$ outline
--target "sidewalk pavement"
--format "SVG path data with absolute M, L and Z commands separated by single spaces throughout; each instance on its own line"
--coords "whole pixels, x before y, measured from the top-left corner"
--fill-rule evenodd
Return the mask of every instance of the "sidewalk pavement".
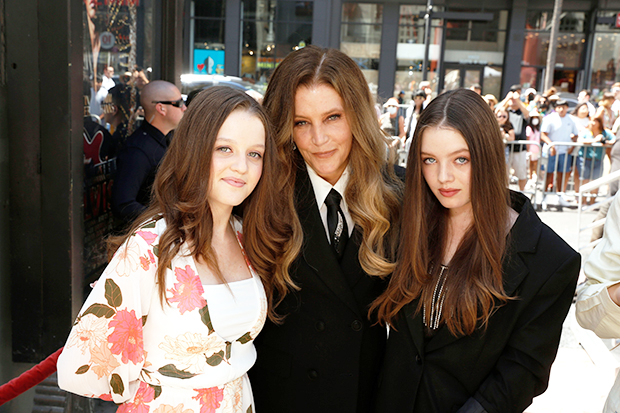
M 526 409 L 525 413 L 601 413 L 607 395 L 613 384 L 617 370 L 620 365 L 620 358 L 608 350 L 612 347 L 612 340 L 602 340 L 593 333 L 580 327 L 575 318 L 574 303 L 564 323 L 560 347 L 555 361 L 552 367 L 548 390 L 535 399 L 532 405 Z M 539 213 L 540 218 L 574 248 L 578 250 L 578 241 L 582 246 L 589 242 L 590 234 L 589 230 L 579 234 L 578 213 L 576 209 L 563 208 L 563 212 L 548 211 Z M 595 215 L 595 211 L 581 214 L 581 228 L 591 222 Z M 582 264 L 586 260 L 590 251 L 582 251 Z M 579 282 L 585 281 L 585 277 L 582 272 Z

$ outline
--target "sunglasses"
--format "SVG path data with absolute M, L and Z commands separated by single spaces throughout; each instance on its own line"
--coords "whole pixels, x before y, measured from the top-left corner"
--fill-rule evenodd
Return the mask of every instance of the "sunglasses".
M 158 104 L 164 104 L 171 105 L 178 108 L 183 107 L 185 106 L 185 102 L 182 97 L 177 100 L 173 101 L 152 101 L 152 103 Z

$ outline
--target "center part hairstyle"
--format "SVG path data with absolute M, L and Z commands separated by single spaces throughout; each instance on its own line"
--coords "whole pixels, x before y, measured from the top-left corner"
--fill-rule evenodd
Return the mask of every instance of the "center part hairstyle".
M 371 311 L 377 311 L 380 322 L 390 323 L 405 305 L 419 298 L 416 312 L 427 310 L 426 319 L 430 319 L 433 292 L 448 242 L 447 238 L 449 210 L 442 206 L 425 181 L 422 170 L 421 140 L 427 128 L 451 129 L 463 136 L 470 152 L 471 171 L 470 186 L 473 220 L 450 263 L 444 287 L 445 296 L 442 319 L 454 335 L 470 335 L 478 326 L 485 326 L 495 306 L 508 300 L 503 287 L 502 261 L 507 243 L 510 198 L 506 170 L 503 140 L 495 116 L 485 101 L 475 92 L 463 88 L 439 96 L 428 105 L 419 118 L 408 157 L 398 260 L 398 264 L 387 289 L 373 304 Z
M 290 205 L 294 204 L 295 181 L 298 168 L 303 168 L 303 158 L 293 144 L 293 133 L 295 110 L 295 95 L 300 86 L 326 85 L 333 88 L 343 100 L 345 113 L 353 136 L 352 146 L 348 162 L 350 177 L 344 195 L 353 221 L 361 230 L 363 237 L 359 252 L 359 260 L 363 270 L 370 275 L 385 276 L 393 272 L 396 241 L 398 236 L 393 224 L 398 224 L 402 182 L 395 176 L 392 163 L 388 165 L 386 140 L 379 126 L 373 100 L 367 82 L 358 66 L 350 57 L 336 49 L 326 49 L 315 46 L 308 46 L 291 53 L 281 62 L 272 75 L 263 102 L 274 127 L 276 144 L 280 163 L 279 191 L 284 194 Z M 295 237 L 294 245 L 298 254 L 302 241 L 302 230 L 296 213 L 290 220 Z
M 213 219 L 208 201 L 211 166 L 215 142 L 220 129 L 231 113 L 238 110 L 246 111 L 260 120 L 265 128 L 265 148 L 262 175 L 255 189 L 234 212 L 242 216 L 246 254 L 264 284 L 267 297 L 271 300 L 273 289 L 272 274 L 277 261 L 276 252 L 281 249 L 276 243 L 283 238 L 282 229 L 287 227 L 277 213 L 279 206 L 274 187 L 276 157 L 273 137 L 266 113 L 259 103 L 243 92 L 224 86 L 208 88 L 199 93 L 188 108 L 175 131 L 172 141 L 158 169 L 152 189 L 152 201 L 146 211 L 137 218 L 126 235 L 110 239 L 109 252 L 113 252 L 147 222 L 164 218 L 167 226 L 160 238 L 158 248 L 158 263 L 156 276 L 162 305 L 165 300 L 165 275 L 171 260 L 178 254 L 183 243 L 189 242 L 191 254 L 194 258 L 203 260 L 221 281 L 226 282 L 218 267 L 217 258 L 211 246 L 213 227 Z

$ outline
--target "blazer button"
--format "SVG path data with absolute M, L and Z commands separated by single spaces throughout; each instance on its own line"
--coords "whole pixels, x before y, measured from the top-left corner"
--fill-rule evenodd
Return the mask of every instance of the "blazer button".
M 415 359 L 417 364 L 420 365 L 422 365 L 422 360 L 419 354 L 417 355 L 416 355 Z
M 311 369 L 307 372 L 309 380 L 316 380 L 318 377 L 318 372 L 315 370 Z
M 322 321 L 317 321 L 315 324 L 315 329 L 320 332 L 325 330 L 325 323 Z
M 363 326 L 361 321 L 357 320 L 356 320 L 352 322 L 351 326 L 352 330 L 356 331 L 360 331 L 361 330 Z

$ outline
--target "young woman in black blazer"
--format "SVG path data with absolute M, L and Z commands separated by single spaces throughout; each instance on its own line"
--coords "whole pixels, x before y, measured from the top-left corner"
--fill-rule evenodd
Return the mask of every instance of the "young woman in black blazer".
M 392 272 L 396 234 L 393 225 L 398 222 L 402 181 L 396 176 L 393 164 L 387 162 L 387 143 L 379 127 L 370 91 L 361 70 L 353 60 L 338 50 L 309 46 L 290 54 L 281 62 L 271 77 L 264 101 L 264 105 L 273 122 L 280 162 L 281 192 L 291 204 L 282 206 L 282 215 L 293 212 L 287 219 L 291 224 L 291 240 L 288 251 L 296 251 L 294 261 L 278 263 L 275 283 L 281 287 L 277 293 L 275 311 L 281 318 L 280 323 L 267 322 L 256 343 L 258 358 L 250 373 L 258 412 L 341 413 L 369 412 L 385 347 L 386 329 L 368 320 L 369 305 L 383 292 L 385 285 L 381 278 Z M 341 196 L 337 230 L 338 243 L 331 236 L 327 199 L 333 189 Z M 342 238 L 349 238 L 343 248 Z
M 547 386 L 550 368 L 558 348 L 563 321 L 571 304 L 580 267 L 580 256 L 539 219 L 526 196 L 508 190 L 503 140 L 492 112 L 482 98 L 470 90 L 461 89 L 440 95 L 428 105 L 419 119 L 408 157 L 398 265 L 385 292 L 372 306 L 380 320 L 391 327 L 377 395 L 376 412 L 522 412 Z

